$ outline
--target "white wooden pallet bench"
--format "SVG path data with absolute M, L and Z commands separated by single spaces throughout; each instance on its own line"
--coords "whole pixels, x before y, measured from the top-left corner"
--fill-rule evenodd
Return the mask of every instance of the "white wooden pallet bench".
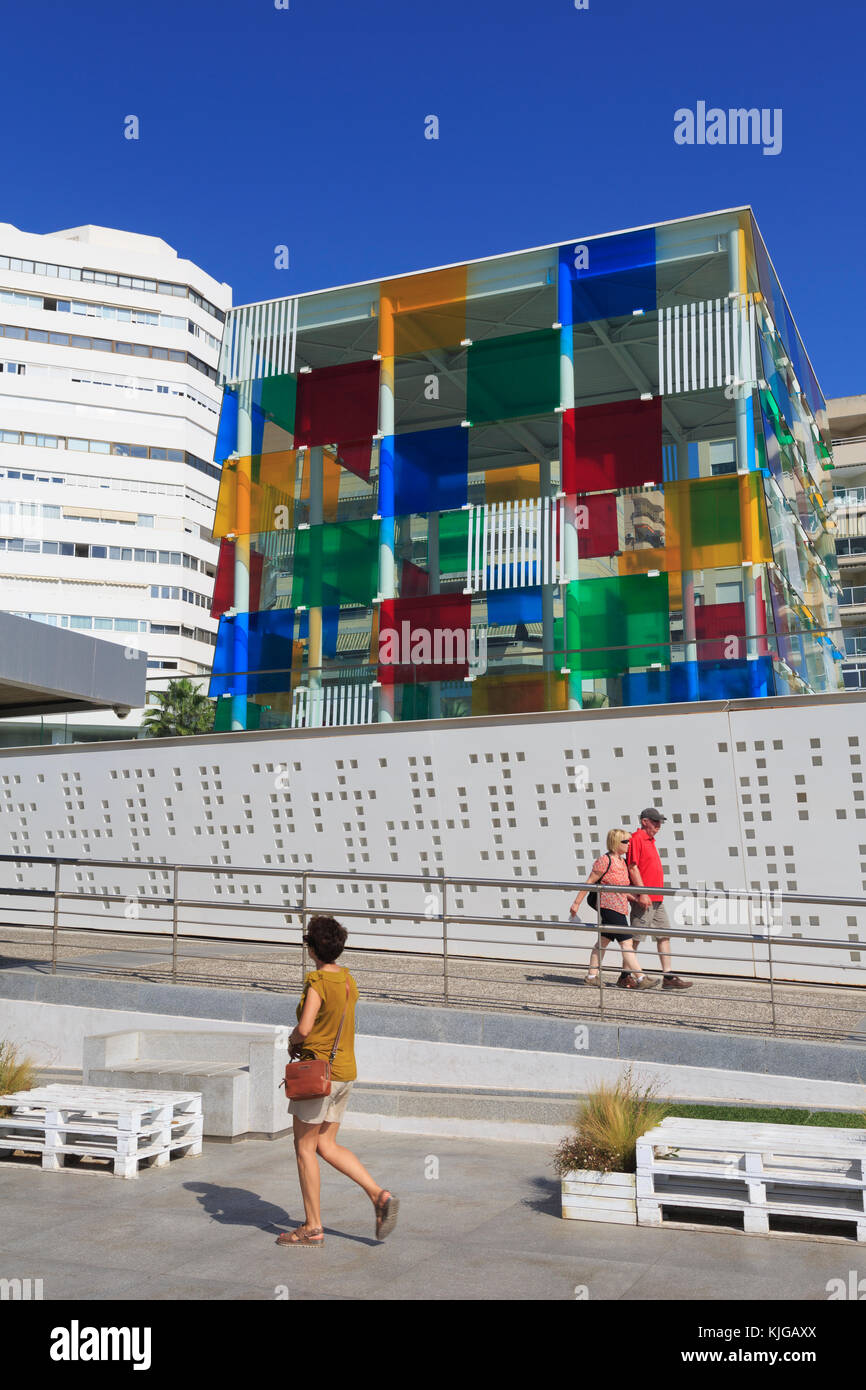
M 135 1103 L 157 1103 L 171 1108 L 170 1140 L 169 1145 L 170 1152 L 185 1150 L 189 1156 L 197 1156 L 202 1152 L 203 1127 L 202 1096 L 200 1092 L 185 1092 L 144 1089 L 103 1087 L 90 1085 L 76 1086 L 77 1093 L 86 1093 L 88 1100 L 98 1101 L 105 1096 L 111 1101 L 120 1093 L 125 1100 Z M 42 1089 L 49 1092 L 62 1091 L 68 1089 L 59 1084 L 52 1084 Z
M 711 1211 L 741 1214 L 745 1233 L 768 1234 L 796 1217 L 797 1223 L 848 1223 L 858 1242 L 866 1241 L 866 1130 L 668 1118 L 637 1141 L 636 1199 L 638 1224 L 661 1226 L 665 1211 L 688 1210 L 690 1222 Z
M 10 1157 L 16 1151 L 39 1153 L 43 1170 L 58 1171 L 70 1155 L 111 1160 L 115 1176 L 137 1178 L 142 1160 L 161 1168 L 170 1161 L 172 1152 L 200 1153 L 202 1144 L 201 1097 L 192 1093 L 162 1092 L 131 1092 L 117 1089 L 56 1085 L 0 1096 L 0 1107 L 12 1109 L 8 1116 L 0 1116 L 0 1159 Z

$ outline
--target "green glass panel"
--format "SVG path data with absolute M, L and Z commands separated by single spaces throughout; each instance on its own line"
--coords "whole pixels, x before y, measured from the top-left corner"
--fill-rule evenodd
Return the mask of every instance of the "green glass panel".
M 214 733 L 230 732 L 232 728 L 232 699 L 228 697 L 217 699 L 213 729 Z M 246 729 L 259 729 L 262 709 L 259 705 L 252 702 L 247 702 L 246 709 Z
M 689 501 L 691 525 L 691 548 L 741 541 L 740 497 L 739 480 L 737 474 L 726 478 L 714 480 L 707 485 L 698 479 L 689 487 Z
M 552 412 L 560 403 L 559 355 L 560 335 L 558 331 L 547 330 L 542 332 L 519 334 L 474 343 L 468 351 L 467 415 L 472 424 L 488 421 Z
M 360 520 L 314 527 L 296 532 L 293 565 L 291 607 L 318 607 L 353 603 L 369 606 L 378 591 L 378 576 L 379 522 L 371 520 Z
M 262 381 L 261 398 L 261 407 L 266 416 L 288 432 L 294 434 L 295 422 L 297 378 L 292 373 L 278 376 L 266 378 Z
M 609 577 L 580 581 L 569 584 L 566 599 L 566 625 L 570 668 L 587 678 L 615 676 L 656 663 L 667 666 L 669 662 L 669 636 L 670 632 L 668 575 L 655 576 L 639 575 Z
M 404 684 L 402 688 L 400 711 L 401 722 L 416 719 L 425 719 L 430 717 L 430 690 L 429 685 L 423 684 L 412 685 Z
M 440 513 L 439 528 L 439 543 L 440 575 L 448 575 L 467 572 L 469 512 L 460 510 Z

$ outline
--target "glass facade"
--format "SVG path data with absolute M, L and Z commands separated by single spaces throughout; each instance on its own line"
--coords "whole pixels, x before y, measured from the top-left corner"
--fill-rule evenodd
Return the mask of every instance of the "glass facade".
M 223 470 L 214 531 L 222 543 L 213 614 L 221 618 L 210 694 L 219 697 L 217 728 L 320 725 L 747 697 L 842 689 L 838 570 L 826 509 L 832 498 L 832 467 L 826 405 L 750 210 L 744 209 L 229 311 L 222 351 L 223 405 L 215 457 Z

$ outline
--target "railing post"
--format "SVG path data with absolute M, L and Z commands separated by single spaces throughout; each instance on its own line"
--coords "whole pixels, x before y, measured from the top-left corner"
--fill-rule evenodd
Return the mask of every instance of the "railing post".
M 604 1015 L 604 991 L 602 949 L 601 894 L 598 890 L 596 896 L 598 967 L 598 980 L 600 1013 Z
M 447 1006 L 449 1000 L 448 952 L 446 900 L 447 882 L 443 876 L 442 883 L 442 908 L 441 912 L 443 952 L 443 988 L 444 1002 Z
M 51 973 L 56 974 L 59 915 L 59 903 L 60 871 L 61 867 L 60 862 L 56 861 L 54 867 L 54 888 L 53 911 L 52 944 L 52 954 Z
M 304 940 L 306 933 L 307 905 L 307 871 L 302 871 L 301 930 L 302 934 L 301 945 L 301 988 L 303 984 L 306 974 L 306 948 Z
M 178 926 L 178 897 L 179 865 L 173 865 L 172 907 L 172 982 L 177 983 Z
M 769 978 L 771 1011 L 771 1021 L 773 1033 L 775 1036 L 777 1032 L 777 1024 L 775 1002 L 773 972 L 772 949 L 772 923 L 768 923 L 767 934 Z

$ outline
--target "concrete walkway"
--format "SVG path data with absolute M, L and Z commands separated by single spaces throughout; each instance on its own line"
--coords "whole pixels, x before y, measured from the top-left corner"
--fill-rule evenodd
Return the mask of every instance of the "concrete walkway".
M 384 1245 L 374 1241 L 372 1207 L 358 1188 L 323 1165 L 323 1211 L 327 1243 L 323 1251 L 279 1249 L 276 1234 L 297 1224 L 302 1214 L 290 1141 L 206 1144 L 203 1156 L 144 1171 L 136 1181 L 84 1169 L 45 1173 L 16 1163 L 0 1165 L 0 1278 L 42 1278 L 45 1300 L 259 1300 L 288 1299 L 463 1300 L 827 1300 L 827 1280 L 866 1275 L 866 1247 L 804 1238 L 742 1236 L 728 1231 L 632 1228 L 563 1221 L 559 1215 L 559 1186 L 544 1146 L 359 1134 L 345 1136 L 379 1182 L 387 1183 L 402 1199 L 399 1227 Z
M 604 992 L 581 984 L 585 969 L 567 965 L 450 959 L 448 1002 L 449 1007 L 506 1011 L 652 1025 L 684 1026 L 726 1032 L 861 1043 L 866 1039 L 866 988 L 777 983 L 772 992 L 767 981 L 694 974 L 691 990 L 666 992 L 658 988 L 642 993 L 613 988 L 620 972 L 610 951 Z M 185 940 L 180 944 L 177 983 L 286 991 L 295 1000 L 304 974 L 299 949 Z M 131 948 L 129 938 L 108 932 L 64 933 L 57 963 L 58 973 L 171 982 L 170 941 L 144 937 Z M 440 958 L 349 950 L 344 957 L 365 999 L 438 1006 L 446 1003 Z M 51 973 L 50 934 L 7 924 L 0 926 L 0 967 L 40 973 Z M 647 970 L 657 973 L 658 959 L 645 952 Z M 689 974 L 682 951 L 677 959 L 684 974 Z

